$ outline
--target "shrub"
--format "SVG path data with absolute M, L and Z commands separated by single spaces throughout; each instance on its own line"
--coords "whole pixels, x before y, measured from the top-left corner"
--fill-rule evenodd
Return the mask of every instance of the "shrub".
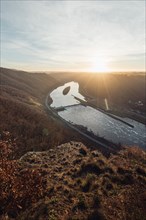
M 117 172 L 118 173 L 122 175 L 129 173 L 130 175 L 131 171 L 132 170 L 127 170 L 121 167 L 118 167 Z
M 123 179 L 122 177 L 121 183 L 125 185 L 130 185 L 134 183 L 134 179 L 132 175 L 128 174 L 127 173 L 124 177 Z
M 3 152 L 7 152 L 7 155 L 3 154 L 1 154 L 0 163 L 0 207 L 1 207 L 0 211 L 1 215 L 7 213 L 9 217 L 15 217 L 21 210 L 25 210 L 26 208 L 30 206 L 30 204 L 35 203 L 38 199 L 43 197 L 45 195 L 46 191 L 46 186 L 47 182 L 43 180 L 42 172 L 40 168 L 33 170 L 35 169 L 28 168 L 22 169 L 21 165 L 16 161 L 7 159 L 9 158 L 9 151 L 1 151 Z M 0 147 L 3 147 L 3 142 L 5 147 L 6 144 L 6 149 L 11 148 L 12 143 L 10 139 L 8 140 L 10 141 L 3 141 L 0 145 Z
M 72 208 L 72 210 L 73 212 L 77 210 L 77 209 L 84 210 L 87 208 L 86 200 L 85 199 L 84 195 L 80 194 L 79 193 L 77 197 L 78 201 Z
M 105 190 L 108 191 L 112 190 L 113 189 L 113 185 L 110 179 L 106 177 L 104 177 L 102 184 L 103 185 Z
M 114 170 L 110 167 L 105 167 L 104 170 L 105 173 L 108 173 L 113 174 L 114 172 Z
M 89 215 L 87 219 L 88 220 L 106 220 L 104 216 L 100 210 L 96 210 L 94 211 L 90 214 Z
M 146 172 L 143 168 L 139 167 L 138 168 L 137 166 L 136 171 L 138 174 L 146 177 Z
M 77 207 L 82 210 L 86 209 L 87 207 L 86 200 L 85 202 L 85 197 L 83 195 L 79 195 L 78 198 L 78 202 Z
M 94 179 L 95 178 L 93 174 L 88 173 L 85 180 L 83 180 L 81 185 L 82 189 L 84 192 L 88 192 L 91 187 L 92 183 Z
M 93 196 L 92 206 L 95 208 L 100 207 L 100 198 L 98 194 L 96 192 Z
M 83 180 L 82 183 L 81 187 L 83 192 L 88 192 L 90 187 L 90 182 L 86 180 Z
M 98 175 L 102 173 L 102 170 L 96 162 L 86 162 L 88 163 L 83 163 L 81 166 L 79 173 L 79 174 L 94 173 Z

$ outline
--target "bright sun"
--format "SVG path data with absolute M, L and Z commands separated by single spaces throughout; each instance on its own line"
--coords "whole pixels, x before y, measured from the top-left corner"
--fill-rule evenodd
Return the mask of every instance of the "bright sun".
M 108 72 L 109 70 L 107 62 L 105 60 L 101 60 L 100 58 L 100 60 L 98 59 L 97 63 L 95 60 L 91 68 L 91 71 L 95 73 Z

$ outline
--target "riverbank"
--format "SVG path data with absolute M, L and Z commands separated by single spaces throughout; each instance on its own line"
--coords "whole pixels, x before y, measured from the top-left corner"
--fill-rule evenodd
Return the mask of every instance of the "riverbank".
M 111 110 L 106 110 L 98 107 L 94 104 L 93 104 L 88 100 L 89 101 L 84 101 L 74 96 L 74 98 L 78 100 L 78 102 L 79 100 L 81 104 L 85 106 L 91 106 L 93 108 L 98 110 L 111 117 L 112 118 L 113 118 L 120 121 L 125 124 L 132 128 L 133 128 L 135 127 L 131 124 L 123 120 L 118 117 L 117 118 L 115 114 L 114 116 Z
M 133 106 L 133 109 L 128 106 L 114 104 L 111 100 L 109 101 L 108 99 L 109 106 L 109 110 L 107 111 L 105 103 L 105 100 L 102 98 L 96 97 L 89 95 L 85 89 L 81 88 L 79 89 L 80 93 L 86 98 L 88 105 L 89 105 L 94 108 L 98 110 L 102 111 L 106 114 L 108 114 L 112 117 L 115 116 L 117 120 L 120 120 L 116 117 L 120 117 L 123 118 L 122 122 L 123 121 L 125 124 L 124 119 L 124 118 L 129 118 L 145 125 L 146 125 L 146 114 L 144 117 L 143 112 L 138 112 L 140 113 L 135 112 L 137 111 L 135 108 L 135 111 Z M 130 127 L 132 125 L 128 123 L 127 123 Z
M 67 124 L 71 128 L 72 128 L 85 137 L 104 147 L 109 147 L 113 149 L 115 145 L 118 150 L 121 145 L 128 145 L 126 146 L 138 145 L 144 149 L 145 149 L 145 136 L 142 137 L 143 133 L 145 129 L 145 126 L 135 121 L 130 120 L 125 118 L 125 120 L 120 117 L 111 114 L 110 110 L 105 110 L 97 107 L 85 100 L 84 96 L 79 93 L 79 84 L 75 82 L 69 82 L 64 85 L 60 87 L 60 86 L 56 89 L 51 92 L 51 97 L 53 100 L 53 107 L 48 105 L 47 107 L 52 111 L 55 116 L 63 122 Z M 66 97 L 63 93 L 64 89 L 69 86 L 71 87 L 71 91 Z M 47 102 L 51 100 L 45 101 Z M 49 93 L 48 96 L 49 98 Z
M 61 121 L 67 126 L 77 132 L 86 139 L 88 139 L 91 143 L 98 144 L 98 149 L 102 151 L 103 153 L 107 155 L 111 153 L 112 152 L 114 153 L 120 150 L 121 149 L 121 145 L 114 144 L 111 142 L 102 138 L 96 136 L 87 131 L 87 129 L 86 129 L 81 126 L 73 125 L 62 118 L 58 115 L 58 111 L 53 108 L 50 107 L 50 102 L 49 104 L 50 99 L 50 95 L 49 92 L 45 100 L 45 102 L 46 110 L 50 112 L 48 113 L 53 115 L 52 116 L 57 120 Z M 116 149 L 115 147 L 116 145 Z

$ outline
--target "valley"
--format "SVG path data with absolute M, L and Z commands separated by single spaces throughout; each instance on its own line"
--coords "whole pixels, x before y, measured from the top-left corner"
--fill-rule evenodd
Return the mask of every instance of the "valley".
M 0 68 L 0 75 L 1 85 L 0 96 L 1 105 L 0 112 L 1 123 L 0 126 L 0 219 L 5 220 L 42 220 L 46 219 L 53 220 L 75 220 L 73 219 L 90 220 L 98 219 L 101 220 L 116 219 L 121 220 L 125 219 L 131 220 L 144 219 L 146 206 L 145 207 L 146 169 L 146 155 L 145 148 L 141 149 L 141 143 L 143 143 L 145 135 L 144 130 L 137 130 L 141 132 L 141 136 L 134 136 L 130 136 L 131 143 L 130 147 L 126 144 L 117 144 L 111 134 L 118 131 L 116 124 L 123 126 L 120 131 L 121 138 L 127 139 L 123 136 L 126 129 L 126 135 L 131 131 L 145 126 L 145 121 L 141 121 L 145 116 L 144 107 L 133 108 L 127 104 L 127 99 L 136 102 L 140 99 L 145 106 L 143 91 L 143 81 L 139 79 L 139 86 L 133 92 L 125 94 L 119 92 L 119 100 L 115 101 L 115 89 L 112 83 L 113 95 L 108 99 L 106 94 L 102 94 L 102 87 L 99 87 L 99 100 L 103 100 L 95 104 L 94 88 L 86 82 L 90 75 L 86 73 L 82 74 L 72 73 L 33 73 L 3 68 Z M 113 109 L 111 109 L 111 102 L 119 106 L 118 110 L 124 108 L 127 112 L 139 111 L 142 117 L 140 118 L 138 113 L 133 113 L 138 115 L 133 121 L 133 115 L 125 120 L 125 113 L 122 113 L 124 117 L 122 118 L 119 112 L 115 115 Z M 95 127 L 99 132 L 101 128 L 106 132 L 110 132 L 110 138 L 95 135 L 87 126 L 81 126 L 84 121 L 85 124 L 87 119 L 90 125 L 95 123 Z M 63 96 L 62 100 L 54 91 L 69 82 L 75 82 L 76 93 L 72 93 L 72 87 L 64 87 L 59 93 Z M 95 115 L 90 118 L 89 109 L 99 114 L 98 122 Z M 103 120 L 107 119 L 113 122 L 117 121 L 107 131 L 108 122 Z M 100 105 L 106 97 L 110 110 L 105 109 L 106 105 Z M 73 122 L 77 118 L 82 122 L 78 124 Z M 138 97 L 132 97 L 136 90 Z M 92 75 L 94 80 L 100 76 Z M 120 141 L 120 136 L 114 135 Z M 112 78 L 112 82 L 115 76 L 107 76 Z M 125 82 L 122 89 L 125 90 Z M 65 112 L 68 112 L 68 120 Z M 127 79 L 126 73 L 123 77 Z M 143 75 L 139 75 L 142 80 Z M 133 143 L 137 143 L 135 147 Z M 101 124 L 99 123 L 102 117 Z M 58 109 L 55 110 L 56 105 Z

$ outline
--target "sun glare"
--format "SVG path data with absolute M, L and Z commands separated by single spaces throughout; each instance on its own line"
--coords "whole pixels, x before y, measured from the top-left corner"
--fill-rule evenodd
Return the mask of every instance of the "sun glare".
M 95 73 L 100 73 L 109 72 L 109 68 L 107 62 L 104 60 L 99 59 L 101 60 L 99 60 L 98 58 L 98 61 L 94 61 L 94 62 L 91 68 L 91 71 Z

